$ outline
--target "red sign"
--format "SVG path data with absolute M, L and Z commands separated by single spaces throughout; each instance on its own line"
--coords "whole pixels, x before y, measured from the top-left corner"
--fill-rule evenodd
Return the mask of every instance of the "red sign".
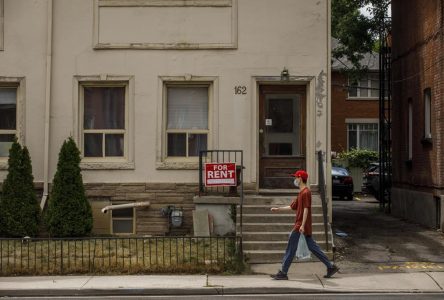
M 236 175 L 236 167 L 235 163 L 205 163 L 205 186 L 237 186 Z

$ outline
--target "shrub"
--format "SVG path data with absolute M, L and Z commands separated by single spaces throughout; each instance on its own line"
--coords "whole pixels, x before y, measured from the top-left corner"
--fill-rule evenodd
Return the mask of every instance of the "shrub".
M 3 235 L 13 237 L 36 236 L 38 232 L 41 215 L 41 211 L 34 188 L 31 159 L 27 147 L 22 148 L 15 138 L 9 152 L 8 165 L 8 174 L 3 183 L 0 204 L 0 224 Z
M 73 139 L 71 137 L 63 143 L 59 155 L 56 173 L 53 180 L 53 184 L 48 203 L 48 208 L 45 217 L 45 222 L 50 235 L 58 237 L 63 237 L 84 236 L 90 234 L 93 222 L 91 207 L 86 197 L 85 190 L 83 184 L 80 167 L 80 153 Z
M 370 165 L 370 163 L 374 162 L 378 160 L 378 153 L 379 152 L 362 149 L 353 149 L 347 152 L 343 152 L 339 153 L 339 159 L 346 160 L 348 161 L 348 166 L 353 167 L 358 167 L 364 170 L 365 169 Z

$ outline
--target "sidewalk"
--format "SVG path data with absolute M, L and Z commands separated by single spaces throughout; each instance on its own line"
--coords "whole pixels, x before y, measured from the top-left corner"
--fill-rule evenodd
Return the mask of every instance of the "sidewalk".
M 46 276 L 24 277 L 0 277 L 0 296 L 31 296 L 96 295 L 201 295 L 287 293 L 407 293 L 444 293 L 444 272 L 435 272 L 352 274 L 338 274 L 333 278 L 327 279 L 323 278 L 324 271 L 319 264 L 313 264 L 294 273 L 290 273 L 288 281 L 274 281 L 267 275 L 239 275 L 233 276 L 211 275 L 155 275 L 101 276 Z

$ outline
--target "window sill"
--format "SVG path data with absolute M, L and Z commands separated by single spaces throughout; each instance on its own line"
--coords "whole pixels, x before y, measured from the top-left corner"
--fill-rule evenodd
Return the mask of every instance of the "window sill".
M 134 162 L 92 162 L 84 161 L 80 163 L 80 168 L 83 170 L 134 170 L 135 166 Z
M 198 170 L 199 168 L 199 163 L 197 162 L 174 161 L 173 161 L 166 161 L 162 162 L 157 162 L 156 165 L 156 169 L 159 170 Z
M 379 97 L 347 97 L 346 100 L 349 101 L 363 101 L 361 100 L 368 101 L 366 100 L 375 101 L 379 101 Z
M 423 137 L 421 140 L 421 144 L 426 145 L 432 145 L 433 143 L 433 139 L 430 137 Z

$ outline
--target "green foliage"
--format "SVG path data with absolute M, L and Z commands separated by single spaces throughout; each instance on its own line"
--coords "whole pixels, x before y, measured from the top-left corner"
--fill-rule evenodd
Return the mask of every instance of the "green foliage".
M 373 51 L 378 40 L 380 28 L 382 28 L 382 24 L 388 22 L 386 18 L 388 11 L 388 6 L 391 0 L 332 0 L 332 19 L 331 23 L 332 29 L 332 36 L 340 41 L 340 45 L 332 51 L 332 56 L 337 59 L 344 58 L 351 62 L 352 66 L 350 69 L 344 70 L 350 78 L 357 79 L 367 70 L 367 66 L 362 66 L 360 62 L 364 55 Z M 367 5 L 372 5 L 368 10 L 372 17 L 365 16 L 360 13 L 359 9 Z
M 22 148 L 15 138 L 9 152 L 8 165 L 8 174 L 2 185 L 2 192 L 0 202 L 0 218 L 1 234 L 7 236 L 13 237 L 36 236 L 38 232 L 41 215 L 40 208 L 34 188 L 32 170 L 31 159 L 27 147 Z
M 348 166 L 353 167 L 358 167 L 364 170 L 365 169 L 370 165 L 370 163 L 377 161 L 379 156 L 378 157 L 378 153 L 379 152 L 362 149 L 353 149 L 347 152 L 343 152 L 339 153 L 339 159 L 346 160 L 348 161 Z
M 83 184 L 80 167 L 80 153 L 73 139 L 71 137 L 64 142 L 60 151 L 59 156 L 56 173 L 53 180 L 53 186 L 50 194 L 47 211 L 45 215 L 45 221 L 49 233 L 53 236 L 61 237 L 84 236 L 90 234 L 93 222 L 91 207 L 86 197 L 85 190 Z

